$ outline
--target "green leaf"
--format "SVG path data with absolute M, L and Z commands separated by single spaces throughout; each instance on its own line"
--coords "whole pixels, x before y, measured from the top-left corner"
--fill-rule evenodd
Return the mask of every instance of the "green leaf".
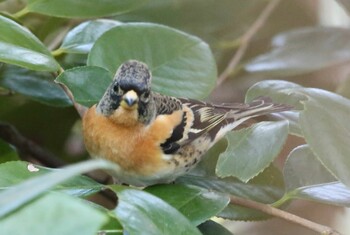
M 115 73 L 118 67 L 124 62 L 131 59 L 135 59 L 145 62 L 149 67 L 153 75 L 153 79 L 152 88 L 156 91 L 167 95 L 178 96 L 193 98 L 202 98 L 208 95 L 214 87 L 217 73 L 216 68 L 215 61 L 208 45 L 200 39 L 177 30 L 164 26 L 148 23 L 129 23 L 117 27 L 110 30 L 101 36 L 94 45 L 88 57 L 88 65 L 93 65 L 102 67 L 108 70 L 112 73 Z
M 283 172 L 287 192 L 295 189 L 303 187 L 312 185 L 316 185 L 324 183 L 334 182 L 336 179 L 330 173 L 321 163 L 307 145 L 303 145 L 294 149 L 289 155 L 285 164 Z
M 191 224 L 182 214 L 161 199 L 143 191 L 132 189 L 123 188 L 119 186 L 110 186 L 111 189 L 117 193 L 118 199 L 118 205 L 115 211 L 116 215 L 126 231 L 131 235 L 146 234 L 159 235 L 188 234 L 199 235 L 201 234 L 196 227 Z
M 348 39 L 350 36 L 350 30 L 341 28 L 312 27 L 314 28 L 303 28 L 290 31 L 277 35 L 272 42 L 273 47 L 272 51 L 259 56 L 245 66 L 246 70 L 250 72 L 260 72 L 275 75 L 285 76 L 286 75 L 294 75 L 312 72 L 317 70 L 347 61 L 350 59 L 350 55 L 344 51 L 350 51 L 350 43 Z
M 222 235 L 233 235 L 233 233 L 232 233 L 223 226 L 211 220 L 209 220 L 204 223 L 198 226 L 199 230 L 201 231 L 203 235 L 215 235 L 213 234 Z
M 35 165 L 22 161 L 10 161 L 0 165 L 0 189 L 6 189 L 12 187 L 17 184 L 21 183 L 31 178 L 48 174 L 48 173 L 62 171 L 61 169 L 52 169 L 40 166 Z M 52 190 L 58 191 L 62 191 L 71 195 L 80 196 L 87 196 L 103 189 L 104 186 L 85 176 L 76 176 L 66 181 L 55 186 Z
M 260 174 L 247 183 L 243 183 L 239 180 L 233 177 L 221 178 L 217 177 L 215 173 L 215 167 L 219 154 L 224 151 L 227 145 L 225 139 L 217 143 L 214 147 L 209 150 L 197 167 L 186 175 L 178 178 L 175 182 L 182 184 L 189 185 L 193 185 L 215 191 L 231 195 L 235 195 L 241 197 L 264 203 L 272 203 L 280 199 L 284 193 L 284 186 L 282 174 L 278 169 L 272 166 L 268 167 Z M 229 204 L 218 216 L 234 220 L 259 220 L 268 217 L 264 214 L 255 210 Z
M 229 202 L 229 198 L 228 196 L 211 191 L 202 188 L 191 186 L 181 185 L 175 184 L 177 185 L 158 185 L 147 188 L 146 187 L 146 191 L 160 198 L 165 201 L 178 210 L 191 221 L 193 225 L 198 225 L 204 222 L 214 216 L 225 208 Z
M 63 40 L 62 44 L 58 51 L 66 53 L 89 53 L 93 45 L 98 38 L 104 33 L 112 28 L 122 24 L 121 22 L 112 20 L 104 19 L 95 20 L 84 22 L 72 29 L 66 36 Z
M 308 96 L 308 100 L 304 101 L 305 110 L 300 113 L 300 123 L 302 131 L 306 141 L 312 150 L 325 167 L 339 180 L 346 185 L 350 187 L 350 160 L 349 156 L 350 152 L 350 146 L 348 142 L 350 134 L 350 127 L 348 124 L 350 113 L 350 100 L 336 94 L 326 91 L 318 89 L 313 89 L 309 88 L 295 91 Z
M 262 122 L 241 130 L 228 133 L 226 137 L 228 141 L 228 147 L 225 152 L 220 154 L 216 169 L 216 174 L 220 177 L 234 176 L 245 182 L 247 182 L 265 169 L 277 157 L 283 146 L 288 136 L 288 122 L 284 121 L 280 121 L 278 122 Z
M 19 160 L 18 154 L 17 154 L 16 150 L 7 143 L 0 139 L 0 163 L 3 163 L 8 161 Z M 1 168 L 1 164 L 0 166 Z M 0 173 L 1 175 L 1 171 Z
M 0 62 L 3 62 L 16 65 L 27 68 L 32 70 L 41 71 L 58 71 L 60 66 L 58 64 L 52 56 L 49 50 L 42 44 L 40 40 L 35 37 L 30 31 L 17 23 L 5 17 L 0 15 L 0 26 L 1 30 L 0 41 Z
M 286 81 L 278 80 L 265 80 L 255 84 L 249 88 L 246 94 L 245 98 L 245 102 L 249 103 L 258 97 L 262 96 L 266 96 L 272 98 L 274 102 L 292 105 L 295 109 L 299 110 L 303 110 L 304 107 L 301 101 L 308 99 L 305 95 L 298 93 L 293 93 L 292 91 L 298 88 L 303 88 L 298 84 Z
M 91 0 L 87 1 L 83 0 L 28 0 L 28 4 L 27 9 L 32 12 L 35 12 L 47 15 L 59 17 L 76 18 L 96 17 L 109 16 L 119 14 L 132 10 L 146 3 L 148 1 L 130 0 L 126 1 L 120 0 Z
M 287 193 L 283 198 L 283 202 L 294 198 L 310 200 L 318 202 L 341 206 L 350 206 L 350 189 L 343 184 L 337 181 L 333 175 L 323 166 L 307 145 L 296 147 L 289 155 L 284 168 L 284 175 Z
M 300 113 L 296 111 L 284 111 L 284 112 L 269 114 L 270 119 L 274 121 L 279 121 L 288 120 L 289 134 L 295 135 L 296 136 L 303 137 L 301 128 L 299 124 L 299 115 Z
M 107 220 L 107 216 L 82 201 L 68 195 L 56 193 L 49 193 L 39 198 L 31 203 L 16 211 L 7 217 L 0 220 L 1 233 L 6 234 L 19 235 L 26 234 L 45 235 L 49 234 L 54 235 L 73 234 L 96 235 L 99 229 Z
M 61 170 L 48 173 L 44 175 L 38 176 L 23 182 L 0 193 L 0 219 L 22 206 L 26 203 L 34 199 L 55 186 L 75 176 L 92 170 L 101 169 L 109 170 L 113 171 L 116 170 L 115 165 L 109 162 L 102 160 L 92 160 L 66 167 Z
M 49 105 L 53 106 L 64 107 L 72 105 L 72 103 L 68 97 L 59 85 L 55 84 L 53 80 L 51 80 L 52 76 L 47 73 L 33 71 L 22 68 L 15 66 L 4 65 L 0 69 L 0 85 L 18 93 L 27 96 L 32 99 L 39 102 Z
M 112 79 L 112 74 L 106 70 L 102 68 L 93 66 L 86 66 L 84 67 L 79 67 L 71 69 L 65 71 L 56 78 L 56 82 L 62 83 L 66 85 L 70 90 L 73 94 L 74 98 L 76 102 L 86 106 L 91 106 L 99 101 L 103 95 L 107 86 L 111 83 Z

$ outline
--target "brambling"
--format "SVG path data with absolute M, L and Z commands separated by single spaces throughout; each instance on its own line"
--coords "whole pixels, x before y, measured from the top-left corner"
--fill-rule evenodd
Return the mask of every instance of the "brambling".
M 118 69 L 112 82 L 99 102 L 88 110 L 83 119 L 83 132 L 86 148 L 93 157 L 103 158 L 112 161 L 118 166 L 118 171 L 114 175 L 119 182 L 137 186 L 146 186 L 159 183 L 168 183 L 192 169 L 206 152 L 210 148 L 228 132 L 250 118 L 275 112 L 290 110 L 289 106 L 272 103 L 268 98 L 260 98 L 248 104 L 226 104 L 218 105 L 190 99 L 172 97 L 153 92 L 151 88 L 152 75 L 146 64 L 133 59 L 122 64 Z

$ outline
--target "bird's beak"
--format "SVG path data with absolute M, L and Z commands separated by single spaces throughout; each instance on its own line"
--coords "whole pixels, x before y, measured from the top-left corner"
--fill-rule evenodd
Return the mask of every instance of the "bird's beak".
M 138 100 L 139 99 L 137 93 L 133 90 L 131 90 L 124 94 L 124 95 L 120 104 L 123 108 L 130 110 L 133 110 L 137 108 Z

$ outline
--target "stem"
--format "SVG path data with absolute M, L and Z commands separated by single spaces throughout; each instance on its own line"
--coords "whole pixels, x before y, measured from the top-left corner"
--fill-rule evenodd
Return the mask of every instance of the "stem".
M 249 208 L 258 210 L 272 216 L 280 218 L 293 223 L 297 224 L 324 235 L 340 235 L 340 233 L 335 230 L 331 228 L 311 221 L 295 215 L 285 211 L 279 209 L 272 206 L 247 199 L 241 198 L 231 195 L 230 198 L 230 203 Z
M 280 0 L 273 0 L 268 3 L 268 4 L 248 30 L 242 37 L 240 41 L 241 43 L 239 48 L 230 61 L 228 65 L 225 69 L 220 75 L 217 81 L 217 87 L 221 85 L 231 74 L 235 69 L 241 60 L 245 53 L 251 41 L 254 36 L 265 23 L 273 11 L 277 6 L 279 4 Z
M 19 19 L 23 17 L 29 13 L 30 12 L 28 8 L 26 7 L 17 12 L 12 15 L 15 19 Z
M 84 106 L 79 104 L 76 102 L 75 101 L 74 97 L 72 93 L 66 85 L 55 80 L 56 83 L 60 85 L 60 86 L 69 98 L 72 101 L 73 105 L 80 116 L 82 119 L 87 109 L 88 108 Z M 60 74 L 64 72 L 64 69 L 61 67 L 60 66 L 59 73 Z

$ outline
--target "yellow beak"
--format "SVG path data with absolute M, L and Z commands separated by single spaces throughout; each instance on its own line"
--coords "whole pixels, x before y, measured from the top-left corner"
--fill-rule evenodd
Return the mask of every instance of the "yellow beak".
M 138 105 L 138 97 L 137 93 L 133 90 L 131 90 L 124 94 L 124 95 L 120 104 L 123 108 L 130 110 L 132 110 L 137 109 Z

